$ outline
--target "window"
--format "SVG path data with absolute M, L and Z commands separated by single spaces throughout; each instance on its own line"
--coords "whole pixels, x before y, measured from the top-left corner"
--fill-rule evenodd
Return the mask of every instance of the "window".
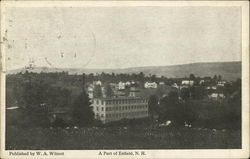
M 99 107 L 97 105 L 96 110 L 99 111 Z
M 99 104 L 99 100 L 96 100 L 96 104 Z
M 104 111 L 104 107 L 101 107 L 101 110 Z
M 103 113 L 102 115 L 101 113 L 101 117 L 104 117 Z

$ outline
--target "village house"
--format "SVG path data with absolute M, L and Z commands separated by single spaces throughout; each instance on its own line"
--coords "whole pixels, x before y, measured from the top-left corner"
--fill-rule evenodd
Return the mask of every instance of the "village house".
M 96 85 L 100 85 L 101 87 L 102 83 L 99 79 L 98 81 L 93 81 L 93 84 Z
M 221 86 L 224 87 L 227 82 L 225 81 L 218 81 L 217 84 L 217 86 Z
M 178 87 L 177 83 L 173 83 L 175 84 L 172 84 L 172 87 L 179 89 L 179 85 Z
M 125 84 L 126 86 L 130 86 L 131 84 L 130 80 L 129 82 L 128 80 Z
M 225 95 L 222 93 L 212 93 L 208 95 L 209 99 L 214 100 L 220 100 L 225 99 Z
M 120 90 L 125 89 L 125 85 L 126 86 L 124 82 L 119 82 L 118 85 L 118 89 Z
M 165 85 L 165 82 L 159 82 L 159 85 Z
M 157 83 L 155 82 L 145 82 L 144 87 L 147 88 L 157 88 Z
M 194 80 L 182 80 L 181 85 L 193 86 L 194 84 Z
M 90 99 L 92 99 L 93 98 L 94 86 L 95 85 L 92 84 L 88 85 L 87 90 L 87 94 L 88 94 Z
M 209 90 L 216 90 L 217 88 L 217 86 L 207 86 L 206 89 Z

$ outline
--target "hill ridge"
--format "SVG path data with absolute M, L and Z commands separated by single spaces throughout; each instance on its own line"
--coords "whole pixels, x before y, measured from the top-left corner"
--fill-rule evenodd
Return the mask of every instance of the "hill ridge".
M 103 72 L 108 73 L 127 73 L 129 74 L 142 72 L 147 75 L 150 74 L 154 74 L 158 76 L 164 76 L 170 78 L 176 78 L 183 77 L 187 76 L 192 73 L 196 76 L 204 77 L 205 76 L 209 76 L 220 75 L 224 78 L 222 79 L 230 80 L 234 80 L 238 78 L 241 78 L 241 61 L 230 61 L 226 62 L 201 62 L 186 64 L 171 65 L 161 66 L 152 66 L 132 67 L 128 68 L 108 69 L 101 69 L 91 68 L 87 69 L 83 68 L 60 68 L 38 67 L 34 67 L 34 69 L 28 71 L 40 73 L 41 72 L 67 72 L 70 74 L 95 73 L 99 73 Z M 25 67 L 24 68 L 19 69 L 7 71 L 7 74 L 13 74 L 26 71 Z

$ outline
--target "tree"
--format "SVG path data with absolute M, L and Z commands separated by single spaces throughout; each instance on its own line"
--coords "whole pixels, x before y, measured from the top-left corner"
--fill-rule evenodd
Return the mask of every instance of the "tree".
M 155 125 L 155 123 L 159 115 L 158 98 L 156 95 L 151 95 L 148 101 L 148 110 L 149 114 L 152 124 L 151 126 L 154 127 Z
M 202 99 L 204 97 L 205 93 L 204 87 L 198 86 L 194 86 L 196 87 L 192 87 L 190 91 L 191 91 L 192 98 L 195 99 Z
M 184 118 L 187 122 L 191 122 L 188 120 L 190 117 L 190 112 L 188 104 L 189 105 L 188 101 L 189 102 L 191 94 L 191 90 L 193 90 L 193 87 L 192 89 L 188 88 L 184 88 L 182 89 L 181 90 L 180 95 L 184 102 L 183 105 L 184 103 L 184 111 L 185 113 L 183 115 L 183 120 Z
M 94 98 L 101 98 L 102 97 L 102 93 L 101 86 L 100 85 L 96 85 L 94 88 L 94 93 L 93 91 Z
M 215 81 L 219 80 L 218 79 L 217 75 L 214 75 L 213 80 Z
M 76 99 L 73 104 L 73 112 L 72 110 L 73 123 L 77 126 L 81 127 L 86 126 L 88 126 L 92 124 L 94 120 L 94 114 L 91 105 L 90 100 L 88 96 L 85 92 L 82 92 Z
M 24 83 L 22 88 L 21 94 L 20 92 L 21 96 L 19 99 L 18 104 L 21 108 L 24 116 L 22 122 L 24 126 L 33 127 L 33 126 L 38 127 L 49 127 L 48 110 L 46 101 L 46 97 L 47 89 L 50 87 L 42 81 L 31 81 L 31 80 Z
M 186 101 L 190 98 L 190 90 L 187 88 L 182 88 L 180 92 L 180 95 L 183 100 Z
M 189 79 L 191 80 L 195 80 L 195 75 L 194 74 L 190 74 Z
M 105 93 L 106 97 L 111 97 L 115 94 L 114 93 L 110 85 L 108 83 L 105 87 Z
M 221 81 L 222 80 L 222 76 L 220 74 L 218 77 L 218 81 Z
M 178 95 L 177 92 L 172 91 L 167 95 L 169 96 L 166 96 L 160 100 L 160 118 L 159 116 L 160 121 L 164 121 L 169 120 L 173 121 L 175 124 L 179 125 L 183 124 L 183 123 L 185 119 L 185 110 L 184 106 L 180 103 L 178 99 Z

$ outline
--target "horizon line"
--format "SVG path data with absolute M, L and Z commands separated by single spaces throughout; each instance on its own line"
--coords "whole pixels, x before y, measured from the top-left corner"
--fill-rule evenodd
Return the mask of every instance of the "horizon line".
M 126 69 L 137 68 L 154 67 L 160 67 L 173 66 L 188 65 L 193 64 L 197 64 L 214 63 L 223 63 L 238 62 L 242 62 L 242 60 L 237 60 L 235 61 L 222 61 L 210 62 L 212 61 L 204 62 L 193 62 L 189 63 L 175 64 L 163 65 L 153 66 L 155 65 L 141 66 L 128 67 L 120 68 L 90 68 L 74 67 L 58 67 L 42 66 L 36 66 L 32 68 L 44 68 L 61 69 L 78 69 L 95 70 L 115 70 L 113 69 L 119 70 Z M 8 70 L 6 69 L 7 73 L 9 71 L 14 71 L 20 69 L 25 69 L 25 66 L 22 67 Z

